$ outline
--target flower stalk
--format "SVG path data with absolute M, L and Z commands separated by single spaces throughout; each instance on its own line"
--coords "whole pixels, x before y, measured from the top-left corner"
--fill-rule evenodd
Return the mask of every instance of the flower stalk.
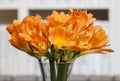
M 51 79 L 50 77 L 51 81 L 56 81 L 56 75 L 57 71 L 56 73 L 57 70 L 55 66 L 56 66 L 55 61 L 53 60 L 49 60 L 50 70 L 50 75 Z
M 42 76 L 42 80 L 45 81 L 46 81 L 46 77 L 45 73 L 44 66 L 41 59 L 38 60 L 41 71 Z

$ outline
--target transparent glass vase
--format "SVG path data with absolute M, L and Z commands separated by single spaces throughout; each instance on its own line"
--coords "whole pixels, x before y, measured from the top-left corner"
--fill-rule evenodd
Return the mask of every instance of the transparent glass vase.
M 40 66 L 41 70 L 42 77 L 42 81 L 69 81 L 70 74 L 71 74 L 72 67 L 72 63 L 70 62 L 64 62 L 56 63 L 56 61 L 48 60 L 50 61 L 45 62 L 41 62 L 39 61 Z

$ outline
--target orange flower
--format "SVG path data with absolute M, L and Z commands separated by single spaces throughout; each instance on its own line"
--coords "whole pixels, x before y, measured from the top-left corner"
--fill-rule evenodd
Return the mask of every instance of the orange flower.
M 88 18 L 85 12 L 81 11 L 74 11 L 72 12 L 71 10 L 71 16 L 65 25 L 65 26 L 69 32 L 70 31 L 73 32 L 73 39 L 77 37 L 78 34 L 81 29 L 85 27 L 84 26 L 88 25 L 87 24 Z
M 24 19 L 21 23 L 21 33 L 19 34 L 20 36 L 25 38 L 27 41 L 31 41 L 31 36 L 33 32 L 34 32 L 37 27 L 41 27 L 43 24 L 43 20 L 42 22 L 41 16 L 37 15 L 35 16 L 28 16 L 25 18 Z
M 47 17 L 48 23 L 49 21 L 49 26 L 51 27 L 55 27 L 60 25 L 64 25 L 68 20 L 69 18 L 69 14 L 66 14 L 63 12 L 58 13 L 57 11 L 53 11 L 51 15 Z
M 48 51 L 49 46 L 49 42 L 48 39 L 43 35 L 45 34 L 43 30 L 44 26 L 45 28 L 45 23 L 42 21 L 41 16 L 37 15 L 35 17 L 33 16 L 29 16 L 24 19 L 22 23 L 21 23 L 23 27 L 21 27 L 22 31 L 19 35 L 24 38 L 26 39 L 24 40 L 31 42 L 31 44 L 34 48 L 33 49 L 35 53 L 46 53 L 44 52 Z
M 6 29 L 7 29 L 7 30 L 10 34 L 15 33 L 19 33 L 20 31 L 20 22 L 17 20 L 13 20 L 13 24 L 8 25 Z
M 93 25 L 96 19 L 95 18 L 94 19 L 92 14 L 87 14 L 86 12 L 79 10 L 81 11 L 73 11 L 71 8 L 70 11 L 71 12 L 68 16 L 68 14 L 65 15 L 63 12 L 59 13 L 55 11 L 54 10 L 54 14 L 53 12 L 52 15 L 48 17 L 48 22 L 52 23 L 48 25 L 49 31 L 50 36 L 49 37 L 50 42 L 58 49 L 64 49 L 64 50 L 66 49 L 80 51 L 80 52 L 85 51 L 96 49 L 96 52 L 98 52 L 97 48 L 98 49 L 100 50 L 103 47 L 107 46 L 107 45 L 109 41 L 109 39 L 105 32 L 102 28 L 101 26 L 95 26 Z M 107 48 L 106 51 L 108 51 Z M 60 14 L 63 13 L 62 15 Z M 105 49 L 104 50 L 105 52 Z M 111 50 L 112 52 L 112 49 Z M 94 51 L 95 53 L 95 50 Z M 102 53 L 102 50 L 101 51 Z
M 33 56 L 37 58 L 39 58 L 43 55 L 45 55 L 48 57 L 46 58 L 55 59 L 56 57 L 56 61 L 60 56 L 61 61 L 69 61 L 73 60 L 81 55 L 83 55 L 91 53 L 101 53 L 103 54 L 107 52 L 113 52 L 113 50 L 105 47 L 108 46 L 109 39 L 102 27 L 99 25 L 94 26 L 94 23 L 96 20 L 91 13 L 88 14 L 84 11 L 80 10 L 74 11 L 73 9 L 69 9 L 70 11 L 71 12 L 66 14 L 63 12 L 58 13 L 57 11 L 53 11 L 51 15 L 47 17 L 47 21 L 43 21 L 41 16 L 40 15 L 32 16 L 28 16 L 24 18 L 22 22 L 17 21 L 19 20 L 14 20 L 12 24 L 8 25 L 7 29 L 8 31 L 11 35 L 10 43 L 15 47 L 23 51 L 28 53 Z M 63 53 L 63 57 L 62 55 Z
M 88 16 L 85 12 L 81 11 L 74 11 L 71 9 L 70 8 L 71 13 L 70 14 L 66 14 L 63 12 L 58 13 L 57 11 L 53 11 L 53 14 L 52 12 L 51 16 L 48 17 L 48 29 L 49 27 L 48 31 L 50 35 L 49 38 L 50 42 L 52 42 L 55 46 L 56 47 L 60 49 L 62 48 L 63 50 L 63 46 L 65 48 L 69 48 L 70 46 L 74 46 L 75 42 L 76 37 L 77 38 L 80 31 L 82 29 L 88 24 L 88 21 L 92 19 L 92 15 L 89 14 Z
M 22 51 L 26 52 L 31 55 L 32 52 L 31 47 L 30 49 L 28 42 L 27 44 L 27 40 L 26 42 L 23 38 L 19 37 L 15 32 L 14 34 L 13 32 L 12 37 L 9 41 L 13 46 L 21 50 Z
M 20 22 L 16 20 L 13 21 L 13 24 L 9 25 L 7 28 L 8 32 L 11 34 L 12 38 L 10 39 L 10 43 L 15 47 L 19 49 L 28 53 L 28 52 L 32 53 L 30 52 L 34 53 L 34 55 L 36 57 L 38 56 L 36 55 L 35 54 L 44 54 L 47 50 L 48 51 L 49 46 L 49 42 L 47 38 L 44 36 L 43 29 L 42 29 L 45 25 L 41 18 L 41 16 L 37 15 L 35 16 L 28 16 L 25 18 L 24 18 L 22 22 Z
M 109 39 L 105 32 L 102 28 L 101 26 L 97 25 L 98 26 L 93 26 L 93 24 L 90 25 L 82 30 L 81 30 L 79 34 L 79 38 L 76 39 L 76 45 L 71 48 L 77 50 L 78 50 L 84 53 L 87 53 L 88 54 L 92 52 L 93 53 L 103 53 L 104 51 L 109 52 L 114 52 L 112 51 L 114 50 L 105 48 L 103 47 L 108 46 Z M 85 52 L 86 51 L 88 52 Z
M 95 22 L 96 20 L 96 18 L 93 18 L 93 14 L 89 13 L 88 15 L 87 13 L 88 19 L 88 23 L 86 24 L 91 24 Z
M 31 37 L 31 43 L 34 48 L 33 48 L 35 53 L 43 53 L 47 52 L 50 46 L 50 44 L 47 38 L 43 36 L 42 31 L 43 30 L 39 27 L 38 27 L 35 29 L 35 33 L 34 31 Z
M 47 20 L 47 24 L 46 22 L 49 34 L 49 40 L 53 45 L 54 43 L 55 48 L 60 49 L 67 49 L 68 47 L 73 45 L 74 43 L 72 40 L 72 32 L 68 31 L 68 29 L 66 25 L 66 24 L 70 18 L 70 15 L 68 14 L 66 14 L 63 12 L 58 13 L 57 11 L 53 11 L 53 13 L 49 16 L 48 16 Z
M 64 27 L 60 26 L 62 27 L 50 28 L 49 33 L 50 31 L 50 35 L 49 39 L 52 44 L 54 44 L 55 48 L 60 49 L 65 49 L 70 46 L 74 45 L 75 43 L 76 42 L 72 41 L 72 33 L 67 31 L 65 28 L 66 27 Z
M 101 26 L 97 25 L 98 26 L 94 26 L 94 30 L 93 35 L 89 41 L 89 44 L 91 44 L 91 48 L 100 48 L 104 46 L 106 46 L 109 41 L 109 39 L 105 32 Z

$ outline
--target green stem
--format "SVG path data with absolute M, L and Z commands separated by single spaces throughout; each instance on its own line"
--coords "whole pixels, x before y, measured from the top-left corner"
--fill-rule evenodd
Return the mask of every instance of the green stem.
M 44 81 L 46 81 L 44 68 L 43 65 L 42 61 L 41 60 L 41 59 L 38 60 L 39 64 L 40 68 L 41 68 L 41 72 L 43 80 Z
M 56 72 L 55 65 L 55 61 L 51 60 L 49 60 L 50 66 L 50 73 L 51 81 L 56 81 Z
M 68 75 L 69 67 L 71 63 L 66 63 L 62 62 L 64 63 L 60 63 L 58 67 L 58 70 L 57 81 L 67 81 L 68 77 L 67 79 Z

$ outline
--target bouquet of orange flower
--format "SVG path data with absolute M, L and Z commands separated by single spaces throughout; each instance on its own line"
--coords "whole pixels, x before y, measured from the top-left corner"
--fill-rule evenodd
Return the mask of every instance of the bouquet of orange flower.
M 51 77 L 51 81 L 67 81 L 67 76 L 69 67 L 74 60 L 83 55 L 95 53 L 105 54 L 108 52 L 113 52 L 113 50 L 109 48 L 106 47 L 109 46 L 109 39 L 102 27 L 99 25 L 94 25 L 96 18 L 93 18 L 93 16 L 90 12 L 89 14 L 84 11 L 80 10 L 75 11 L 71 9 L 69 9 L 70 12 L 66 14 L 63 12 L 58 13 L 57 11 L 53 11 L 52 14 L 47 17 L 46 21 L 43 21 L 42 17 L 40 15 L 32 16 L 28 16 L 23 19 L 22 22 L 18 21 L 19 20 L 14 20 L 12 24 L 8 25 L 7 30 L 11 35 L 11 39 L 9 41 L 12 45 L 18 49 L 23 51 L 32 56 L 38 59 L 41 66 L 41 69 L 43 77 L 43 81 L 46 81 L 45 77 L 44 68 L 43 63 L 42 65 L 41 57 L 45 57 L 49 60 L 50 66 Z M 68 64 L 64 64 L 65 61 Z M 56 66 L 54 65 L 57 65 L 57 69 L 56 71 Z

